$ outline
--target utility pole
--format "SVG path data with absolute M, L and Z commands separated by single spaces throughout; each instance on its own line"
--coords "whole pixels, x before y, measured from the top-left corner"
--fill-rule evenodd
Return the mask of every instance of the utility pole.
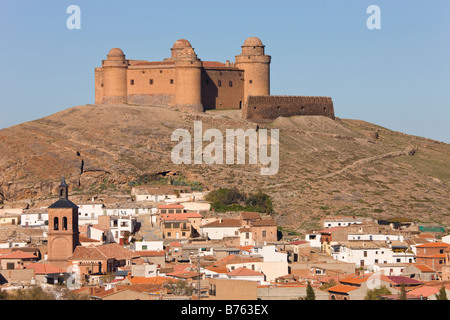
M 200 254 L 198 254 L 198 267 L 197 265 L 198 273 L 198 300 L 200 300 L 200 295 L 201 297 L 200 290 L 201 286 L 200 285 L 201 278 L 200 267 Z

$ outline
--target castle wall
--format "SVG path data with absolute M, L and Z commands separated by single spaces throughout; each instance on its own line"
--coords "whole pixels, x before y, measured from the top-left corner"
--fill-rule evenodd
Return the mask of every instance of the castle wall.
M 102 103 L 103 95 L 103 69 L 101 68 L 95 68 L 95 104 L 100 104 Z
M 127 70 L 126 66 L 122 67 L 105 67 L 104 65 L 102 75 L 103 73 L 103 94 L 102 103 L 121 104 L 126 103 L 127 89 Z
M 201 87 L 202 95 L 202 104 L 205 110 L 216 109 L 241 109 L 243 102 L 243 97 L 244 85 L 243 81 L 244 71 L 236 69 L 203 69 L 202 76 L 202 83 Z
M 127 86 L 128 90 L 128 98 L 127 100 L 129 104 L 136 104 L 160 106 L 171 106 L 175 104 L 176 83 L 175 74 L 175 70 L 173 67 L 169 68 L 130 68 L 128 70 L 128 82 Z
M 273 120 L 281 116 L 286 117 L 297 115 L 315 115 L 324 116 L 335 119 L 333 103 L 331 97 L 288 96 L 249 96 L 242 110 L 242 114 L 243 118 L 251 120 Z
M 183 111 L 196 112 L 204 112 L 201 99 L 201 78 L 202 70 L 200 61 L 180 61 L 182 60 L 176 62 L 175 72 L 176 76 L 175 76 L 177 84 L 175 97 L 176 107 Z

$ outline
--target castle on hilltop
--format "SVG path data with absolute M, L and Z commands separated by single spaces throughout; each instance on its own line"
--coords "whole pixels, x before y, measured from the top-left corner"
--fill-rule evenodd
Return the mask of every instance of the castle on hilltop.
M 270 96 L 270 70 L 271 56 L 265 54 L 265 47 L 260 39 L 256 37 L 249 37 L 242 46 L 242 52 L 235 57 L 235 62 L 229 62 L 203 61 L 199 59 L 189 41 L 184 39 L 177 40 L 171 49 L 171 57 L 160 61 L 128 60 L 121 49 L 115 48 L 111 49 L 106 60 L 102 60 L 102 67 L 95 69 L 95 104 L 133 104 L 175 107 L 180 110 L 199 113 L 212 109 L 242 109 L 242 116 L 247 119 L 256 120 L 270 120 L 281 116 L 304 115 L 323 115 L 334 119 L 334 110 L 332 101 L 330 97 Z

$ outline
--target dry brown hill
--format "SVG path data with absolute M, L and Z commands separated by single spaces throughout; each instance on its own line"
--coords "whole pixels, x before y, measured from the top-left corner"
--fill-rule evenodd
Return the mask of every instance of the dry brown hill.
M 6 206 L 18 201 L 25 201 L 35 206 L 49 203 L 53 198 L 62 173 L 71 185 L 73 195 L 93 196 L 117 190 L 130 193 L 129 181 L 135 181 L 140 175 L 158 172 L 179 171 L 189 179 L 199 181 L 208 188 L 235 187 L 248 191 L 262 190 L 272 196 L 277 214 L 276 219 L 286 230 L 301 231 L 318 227 L 318 220 L 327 215 L 347 214 L 380 218 L 407 217 L 424 222 L 450 223 L 449 183 L 450 179 L 450 145 L 436 141 L 395 132 L 363 121 L 353 120 L 334 120 L 324 117 L 301 117 L 279 118 L 264 127 L 280 129 L 280 169 L 276 176 L 260 176 L 260 165 L 174 165 L 170 158 L 170 152 L 177 143 L 169 141 L 173 130 L 180 128 L 192 129 L 194 120 L 203 120 L 203 129 L 218 128 L 224 133 L 227 128 L 255 128 L 256 124 L 240 119 L 238 111 L 212 111 L 198 116 L 170 109 L 140 106 L 102 106 L 86 105 L 71 108 L 44 118 L 0 130 L 0 201 Z

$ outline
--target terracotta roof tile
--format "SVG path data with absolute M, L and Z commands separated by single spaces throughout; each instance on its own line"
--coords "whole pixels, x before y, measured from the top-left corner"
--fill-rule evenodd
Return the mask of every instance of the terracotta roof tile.
M 38 259 L 38 257 L 30 253 L 21 251 L 14 251 L 12 253 L 0 256 L 0 259 Z
M 202 228 L 206 228 L 223 227 L 241 227 L 241 221 L 238 219 L 219 219 L 201 226 Z
M 331 292 L 342 293 L 348 293 L 357 289 L 358 289 L 358 287 L 350 286 L 341 284 L 327 289 L 327 291 Z
M 241 267 L 227 273 L 227 275 L 232 276 L 263 276 L 265 275 L 260 272 L 259 272 L 249 269 L 245 267 Z
M 419 245 L 417 245 L 416 248 L 446 248 L 450 246 L 449 244 L 441 242 L 428 242 L 430 243 L 426 243 Z

